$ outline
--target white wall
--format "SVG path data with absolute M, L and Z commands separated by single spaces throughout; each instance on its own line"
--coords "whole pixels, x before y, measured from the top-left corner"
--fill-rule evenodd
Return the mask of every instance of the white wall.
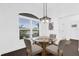
M 19 18 L 18 14 L 23 12 L 26 13 L 31 13 L 35 15 L 38 15 L 38 18 L 41 13 L 42 15 L 42 9 L 41 4 L 8 4 L 4 3 L 6 4 L 0 4 L 0 28 L 1 26 L 0 31 L 0 37 L 1 35 L 0 40 L 0 54 L 2 54 L 17 50 L 25 47 L 23 40 L 19 40 Z M 48 26 L 48 24 L 45 24 L 41 23 L 40 28 L 41 26 L 40 31 L 40 36 L 44 35 L 47 36 L 49 35 Z M 40 10 L 40 14 L 39 12 Z
M 19 26 L 18 17 L 18 13 L 23 13 L 21 12 L 36 14 L 34 15 L 38 15 L 38 18 L 41 14 L 42 16 L 42 5 L 40 4 L 0 4 L 0 28 L 1 26 L 0 31 L 0 37 L 1 35 L 0 40 L 0 54 L 2 54 L 10 52 L 18 49 L 26 47 L 25 46 L 23 40 L 19 40 L 19 27 L 18 24 Z M 41 26 L 40 31 L 40 36 L 44 35 L 42 36 L 46 35 L 44 36 L 49 36 L 50 32 L 49 31 L 48 24 L 45 24 L 41 23 L 40 28 Z M 39 12 L 40 10 L 40 14 Z
M 47 23 L 40 22 L 40 34 L 39 32 L 40 36 L 49 36 L 49 27 L 48 29 L 49 24 Z
M 2 54 L 10 52 L 20 48 L 23 48 L 24 46 L 24 45 L 22 41 L 23 40 L 19 40 L 19 36 L 18 27 L 18 12 L 16 12 L 20 10 L 15 9 L 19 7 L 14 8 L 12 5 L 4 4 L 0 4 L 0 28 L 1 26 L 0 31 L 0 54 Z
M 59 21 L 59 34 L 60 38 L 68 38 L 79 39 L 79 15 L 75 15 L 73 16 L 65 17 L 61 19 L 59 19 L 58 23 Z M 77 24 L 77 27 L 76 28 L 72 28 L 73 23 L 74 24 Z
M 19 40 L 19 28 L 18 24 L 19 26 L 18 17 L 18 13 L 21 13 L 19 12 L 23 13 L 22 12 L 36 14 L 34 15 L 39 14 L 38 12 L 40 11 L 41 12 L 42 7 L 40 10 L 38 6 L 39 5 L 41 4 L 32 4 L 34 5 L 30 4 L 5 4 L 7 3 L 4 4 L 0 4 L 0 55 L 6 53 L 17 50 L 18 49 L 24 48 L 25 46 L 23 40 Z M 35 8 L 32 8 L 33 5 Z M 34 6 L 37 5 L 37 7 Z M 27 6 L 29 5 L 29 7 Z
M 46 23 L 40 22 L 40 36 L 49 36 L 51 34 L 56 34 L 58 38 L 58 21 L 57 20 L 59 19 L 51 19 L 51 23 L 53 23 L 53 29 L 51 30 L 49 30 L 49 23 Z
M 49 34 L 56 34 L 58 38 L 58 19 L 53 19 L 52 17 L 51 22 L 52 24 L 53 22 L 53 30 L 49 30 Z

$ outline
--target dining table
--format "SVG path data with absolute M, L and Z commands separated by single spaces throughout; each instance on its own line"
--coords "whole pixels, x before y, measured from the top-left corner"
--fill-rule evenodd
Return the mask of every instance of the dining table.
M 50 42 L 50 37 L 46 36 L 40 36 L 39 38 L 34 41 L 38 43 L 39 43 L 43 49 L 42 54 L 44 57 L 46 54 L 46 48 Z

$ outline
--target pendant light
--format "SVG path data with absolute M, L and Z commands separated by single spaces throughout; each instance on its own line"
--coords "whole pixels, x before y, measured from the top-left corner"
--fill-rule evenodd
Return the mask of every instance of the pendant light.
M 51 18 L 47 16 L 47 3 L 43 3 L 43 17 L 39 19 L 44 23 L 49 23 L 51 19 Z

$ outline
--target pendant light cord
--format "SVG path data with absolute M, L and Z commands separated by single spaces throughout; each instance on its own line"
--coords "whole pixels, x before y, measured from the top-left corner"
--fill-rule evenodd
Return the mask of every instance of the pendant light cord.
M 47 15 L 47 3 L 45 3 L 46 5 L 46 17 Z
M 43 3 L 43 16 L 44 17 L 40 18 L 44 23 L 48 23 L 49 22 L 51 18 L 49 17 L 47 17 L 47 3 Z
M 43 5 L 43 16 L 45 16 L 45 11 L 44 2 Z
M 47 3 L 43 3 L 43 16 L 47 16 Z

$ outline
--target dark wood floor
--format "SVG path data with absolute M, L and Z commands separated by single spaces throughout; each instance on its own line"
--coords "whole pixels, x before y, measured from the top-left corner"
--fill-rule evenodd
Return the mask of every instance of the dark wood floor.
M 21 49 L 11 52 L 4 54 L 1 55 L 3 56 L 27 56 L 27 53 L 25 48 L 24 48 L 22 49 Z
M 27 53 L 25 48 L 24 48 L 11 52 L 4 54 L 0 55 L 3 56 L 27 56 Z M 41 56 L 41 53 L 38 54 L 34 56 Z M 52 56 L 52 54 L 48 54 L 48 56 Z

